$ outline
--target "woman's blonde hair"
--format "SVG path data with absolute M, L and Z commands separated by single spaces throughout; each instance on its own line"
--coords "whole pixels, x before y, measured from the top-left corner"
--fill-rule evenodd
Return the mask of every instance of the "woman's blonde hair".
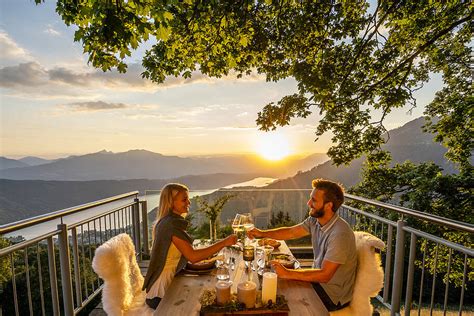
M 170 183 L 165 185 L 162 189 L 160 194 L 160 198 L 157 215 L 155 225 L 163 218 L 169 214 L 172 210 L 173 206 L 173 201 L 177 195 L 181 192 L 190 190 L 184 185 L 177 183 Z
M 168 183 L 161 189 L 160 198 L 157 214 L 155 222 L 153 226 L 153 235 L 152 237 L 153 243 L 155 238 L 155 231 L 156 227 L 160 220 L 172 212 L 174 198 L 181 192 L 190 190 L 184 185 L 177 183 Z

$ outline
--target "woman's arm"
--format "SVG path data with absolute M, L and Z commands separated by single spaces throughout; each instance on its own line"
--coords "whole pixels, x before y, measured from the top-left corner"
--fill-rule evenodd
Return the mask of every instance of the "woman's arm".
M 192 263 L 195 263 L 208 258 L 219 251 L 224 247 L 234 245 L 237 241 L 237 236 L 233 234 L 222 240 L 212 245 L 205 248 L 195 249 L 192 246 L 189 242 L 179 238 L 180 237 L 172 236 L 172 242 L 178 249 L 186 258 L 186 259 Z

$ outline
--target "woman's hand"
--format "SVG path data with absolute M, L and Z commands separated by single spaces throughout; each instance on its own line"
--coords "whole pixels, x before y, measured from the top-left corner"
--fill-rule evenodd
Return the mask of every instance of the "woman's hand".
M 237 236 L 234 234 L 233 234 L 229 236 L 224 239 L 224 246 L 231 246 L 237 243 Z

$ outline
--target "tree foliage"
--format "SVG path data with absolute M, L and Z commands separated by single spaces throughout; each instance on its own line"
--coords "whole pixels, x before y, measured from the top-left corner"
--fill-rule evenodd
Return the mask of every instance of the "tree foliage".
M 336 164 L 347 163 L 365 153 L 377 151 L 385 140 L 384 118 L 395 108 L 417 106 L 412 93 L 429 80 L 430 73 L 442 73 L 445 85 L 425 113 L 433 117 L 441 115 L 441 120 L 427 127 L 438 133 L 438 139 L 451 148 L 447 157 L 465 166 L 472 150 L 472 79 L 470 73 L 472 6 L 469 1 L 394 0 L 378 1 L 370 7 L 368 1 L 303 1 L 291 0 L 223 1 L 179 0 L 157 1 L 146 0 L 114 1 L 89 0 L 79 1 L 58 0 L 56 9 L 67 25 L 76 25 L 75 41 L 81 41 L 91 64 L 106 71 L 116 67 L 121 72 L 127 71 L 126 58 L 140 45 L 153 37 L 157 41 L 146 53 L 142 62 L 145 69 L 143 76 L 157 83 L 162 83 L 168 75 L 189 78 L 195 70 L 216 78 L 234 72 L 241 76 L 255 71 L 266 75 L 267 81 L 276 81 L 293 76 L 298 83 L 298 92 L 266 105 L 258 115 L 257 123 L 262 130 L 271 130 L 289 124 L 293 117 L 306 117 L 314 111 L 319 111 L 321 118 L 316 128 L 317 138 L 328 131 L 333 133 L 333 146 L 327 152 Z
M 279 211 L 276 215 L 273 212 L 271 216 L 270 222 L 267 228 L 290 227 L 296 224 L 291 218 L 288 212 L 284 213 L 283 211 Z
M 214 241 L 217 237 L 218 231 L 218 219 L 225 205 L 231 198 L 235 197 L 235 195 L 230 194 L 225 194 L 215 200 L 211 203 L 208 201 L 200 197 L 201 196 L 196 197 L 197 202 L 198 206 L 197 212 L 204 213 L 209 220 L 210 229 L 209 227 L 210 235 L 210 239 Z
M 474 207 L 474 183 L 473 174 L 464 172 L 458 174 L 444 175 L 440 167 L 431 162 L 416 164 L 409 161 L 390 167 L 391 159 L 387 152 L 378 152 L 379 156 L 372 160 L 370 156 L 364 166 L 361 182 L 349 191 L 354 194 L 372 199 L 398 204 L 408 208 L 430 214 L 439 218 L 449 218 L 466 223 L 474 224 L 474 215 L 472 211 Z M 421 252 L 426 252 L 425 265 L 431 274 L 444 273 L 443 280 L 446 284 L 448 280 L 458 287 L 462 285 L 465 254 L 455 251 L 450 255 L 449 248 L 420 238 L 418 242 Z M 406 221 L 409 226 L 467 247 L 471 247 L 474 243 L 472 234 L 465 232 L 454 231 L 446 227 L 408 217 Z M 376 212 L 385 217 L 394 220 L 399 220 L 399 215 L 378 210 Z M 474 272 L 470 271 L 467 274 L 467 280 L 474 281 Z M 472 267 L 474 261 L 470 257 L 466 263 Z M 420 268 L 422 264 L 421 259 L 416 262 Z M 451 255 L 451 268 L 447 267 Z

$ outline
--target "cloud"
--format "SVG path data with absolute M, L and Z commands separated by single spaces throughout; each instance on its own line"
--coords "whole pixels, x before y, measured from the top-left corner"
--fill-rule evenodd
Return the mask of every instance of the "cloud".
M 48 25 L 46 30 L 44 30 L 44 32 L 50 35 L 54 36 L 58 37 L 56 36 L 60 36 L 62 35 L 61 32 L 60 32 L 56 30 L 50 25 Z
M 70 108 L 74 110 L 74 111 L 85 112 L 91 112 L 107 110 L 125 109 L 131 107 L 123 103 L 110 103 L 102 101 L 90 101 L 88 102 L 80 102 L 70 103 L 62 106 L 60 107 L 67 108 L 65 107 Z
M 10 37 L 4 30 L 0 30 L 0 59 L 5 60 L 3 59 L 17 60 L 15 61 L 21 60 L 23 61 L 32 60 L 32 56 L 26 50 L 21 47 L 12 39 Z
M 48 72 L 44 69 L 36 62 L 30 62 L 26 63 L 22 63 L 16 66 L 11 66 L 0 68 L 0 87 L 6 87 L 10 88 L 15 87 L 34 86 L 38 86 L 46 84 L 48 80 Z
M 106 72 L 93 68 L 83 69 L 73 68 L 69 65 L 65 66 L 58 66 L 47 69 L 34 60 L 14 66 L 0 67 L 0 87 L 10 88 L 9 95 L 15 97 L 30 97 L 51 99 L 62 97 L 78 99 L 85 94 L 94 94 L 104 96 L 109 91 L 154 93 L 162 89 L 171 89 L 185 85 L 201 83 L 210 84 L 215 84 L 219 82 L 239 82 L 265 80 L 261 75 L 253 75 L 247 76 L 242 79 L 236 79 L 236 75 L 231 75 L 221 78 L 211 78 L 198 72 L 193 73 L 192 77 L 187 79 L 174 77 L 168 77 L 165 82 L 159 85 L 141 77 L 143 70 L 142 66 L 137 63 L 129 64 L 128 70 L 124 75 L 114 70 Z

